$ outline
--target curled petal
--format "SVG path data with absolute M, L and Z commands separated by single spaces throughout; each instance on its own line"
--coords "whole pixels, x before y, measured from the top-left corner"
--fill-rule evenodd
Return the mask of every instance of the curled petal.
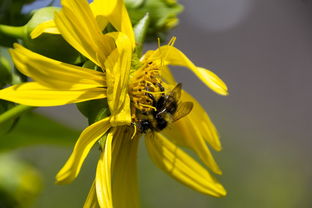
M 146 145 L 149 153 L 153 161 L 162 169 L 175 179 L 197 191 L 217 197 L 220 197 L 226 195 L 226 192 L 222 185 L 218 182 L 200 165 L 193 159 L 183 151 L 160 134 L 156 134 L 153 138 L 150 134 L 146 139 Z
M 55 24 L 54 20 L 51 20 L 44 22 L 40 24 L 32 31 L 30 35 L 32 39 L 34 39 L 38 37 L 43 33 L 57 34 L 61 34 L 60 33 Z
M 196 70 L 192 70 L 208 87 L 217 93 L 221 94 L 222 95 L 228 95 L 228 89 L 226 85 L 216 74 L 209 70 L 201 67 L 197 67 Z
M 80 90 L 58 90 L 52 89 L 35 82 L 29 82 L 25 83 L 16 85 L 0 90 L 0 99 L 6 100 L 25 105 L 34 106 L 55 106 L 81 102 L 89 100 L 100 99 L 106 97 L 106 88 L 96 88 Z
M 109 56 L 105 62 L 107 82 L 107 94 L 108 102 L 111 112 L 111 123 L 113 126 L 129 124 L 131 122 L 130 105 L 130 99 L 128 93 L 128 88 L 129 76 L 131 61 L 132 50 L 129 41 L 128 37 L 122 33 L 114 33 L 110 35 L 116 40 L 117 48 Z
M 99 121 L 87 127 L 81 134 L 77 141 L 73 151 L 69 158 L 63 167 L 58 173 L 56 176 L 56 182 L 61 184 L 65 183 L 69 183 L 73 181 L 77 176 L 78 175 L 82 165 L 88 153 L 94 144 L 107 132 L 110 127 L 109 121 L 109 117 Z
M 156 59 L 160 59 L 167 64 L 182 66 L 189 68 L 203 83 L 217 93 L 221 95 L 227 95 L 228 93 L 228 89 L 225 83 L 216 75 L 213 72 L 203 68 L 195 66 L 181 51 L 174 47 L 170 45 L 166 45 L 159 48 L 155 51 L 152 58 Z
M 133 31 L 131 22 L 126 8 L 124 4 L 123 0 L 105 0 L 107 1 L 99 0 L 93 0 L 95 1 L 91 4 L 91 8 L 95 15 L 98 21 L 102 16 L 103 21 L 105 19 L 113 25 L 117 30 L 118 31 L 125 33 L 128 37 L 132 47 L 133 49 L 135 46 L 134 32 Z

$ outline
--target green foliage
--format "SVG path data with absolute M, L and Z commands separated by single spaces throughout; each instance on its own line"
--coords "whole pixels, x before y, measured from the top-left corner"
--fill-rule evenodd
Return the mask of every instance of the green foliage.
M 0 155 L 0 207 L 11 208 L 25 208 L 30 206 L 41 190 L 42 186 L 42 180 L 40 175 L 38 171 L 28 164 L 20 160 L 12 154 L 2 153 Z
M 5 133 L 0 134 L 0 150 L 7 150 L 25 146 L 41 144 L 60 145 L 73 145 L 75 141 L 79 136 L 79 132 L 74 130 L 59 123 L 39 114 L 30 112 L 20 118 L 19 125 L 17 125 L 13 132 Z
M 135 25 L 148 13 L 150 17 L 150 23 L 148 28 L 147 33 L 148 40 L 155 41 L 158 37 L 164 40 L 168 31 L 177 25 L 178 21 L 177 15 L 183 11 L 183 6 L 175 1 L 171 0 L 144 0 L 142 1 L 126 0 L 126 5 L 133 25 Z

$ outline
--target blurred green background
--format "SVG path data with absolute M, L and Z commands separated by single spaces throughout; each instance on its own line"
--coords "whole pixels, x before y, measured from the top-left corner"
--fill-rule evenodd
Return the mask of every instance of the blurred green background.
M 177 36 L 176 46 L 198 65 L 206 67 L 216 72 L 228 85 L 230 92 L 229 97 L 221 97 L 208 90 L 189 71 L 179 68 L 174 69 L 177 80 L 183 82 L 184 88 L 195 96 L 207 110 L 219 131 L 223 145 L 223 151 L 214 154 L 224 173 L 220 178 L 228 192 L 228 197 L 218 199 L 200 194 L 176 182 L 152 164 L 142 142 L 139 154 L 139 176 L 142 208 L 176 207 L 217 208 L 308 208 L 312 207 L 311 192 L 312 194 L 311 139 L 311 130 L 312 118 L 311 109 L 312 45 L 312 0 L 277 0 L 273 1 L 239 0 L 232 1 L 222 0 L 204 0 L 192 1 L 182 0 L 185 10 L 180 16 L 180 24 L 170 35 Z M 86 126 L 87 122 L 73 105 L 50 108 L 40 108 L 35 111 L 49 118 L 31 114 L 22 118 L 17 131 L 0 138 L 0 144 L 4 152 L 14 153 L 24 168 L 34 168 L 35 174 L 40 175 L 37 189 L 41 191 L 30 207 L 36 208 L 63 207 L 82 207 L 93 178 L 98 155 L 97 151 L 92 151 L 85 164 L 79 177 L 72 185 L 54 185 L 54 176 L 64 163 L 69 155 L 79 132 Z M 44 140 L 46 144 L 15 148 L 32 135 L 37 138 L 34 143 L 40 143 Z M 39 0 L 23 9 L 26 11 L 46 5 L 48 1 Z M 43 121 L 33 126 L 30 121 L 34 117 Z M 63 123 L 67 127 L 59 126 L 49 119 Z M 0 172 L 7 164 L 0 160 Z M 54 138 L 59 145 L 49 145 Z M 145 49 L 158 47 L 155 45 L 148 45 Z

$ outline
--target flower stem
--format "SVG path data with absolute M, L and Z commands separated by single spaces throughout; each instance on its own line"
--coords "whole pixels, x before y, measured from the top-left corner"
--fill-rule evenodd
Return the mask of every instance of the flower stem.
M 3 35 L 11 37 L 16 38 L 24 39 L 25 37 L 25 26 L 15 26 L 1 25 L 0 23 L 0 34 L 4 34 Z
M 0 115 L 0 124 L 1 124 L 11 119 L 15 118 L 25 112 L 30 110 L 34 108 L 34 107 L 23 105 L 18 105 L 1 114 Z

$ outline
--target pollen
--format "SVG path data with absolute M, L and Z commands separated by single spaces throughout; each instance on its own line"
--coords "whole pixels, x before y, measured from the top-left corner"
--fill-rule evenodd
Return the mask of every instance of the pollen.
M 155 102 L 162 94 L 165 94 L 165 89 L 163 86 L 163 82 L 160 75 L 161 66 L 155 62 L 149 61 L 139 66 L 141 67 L 134 72 L 129 85 L 129 92 L 133 114 L 134 114 L 138 111 L 142 113 L 147 113 L 152 111 L 156 111 Z

